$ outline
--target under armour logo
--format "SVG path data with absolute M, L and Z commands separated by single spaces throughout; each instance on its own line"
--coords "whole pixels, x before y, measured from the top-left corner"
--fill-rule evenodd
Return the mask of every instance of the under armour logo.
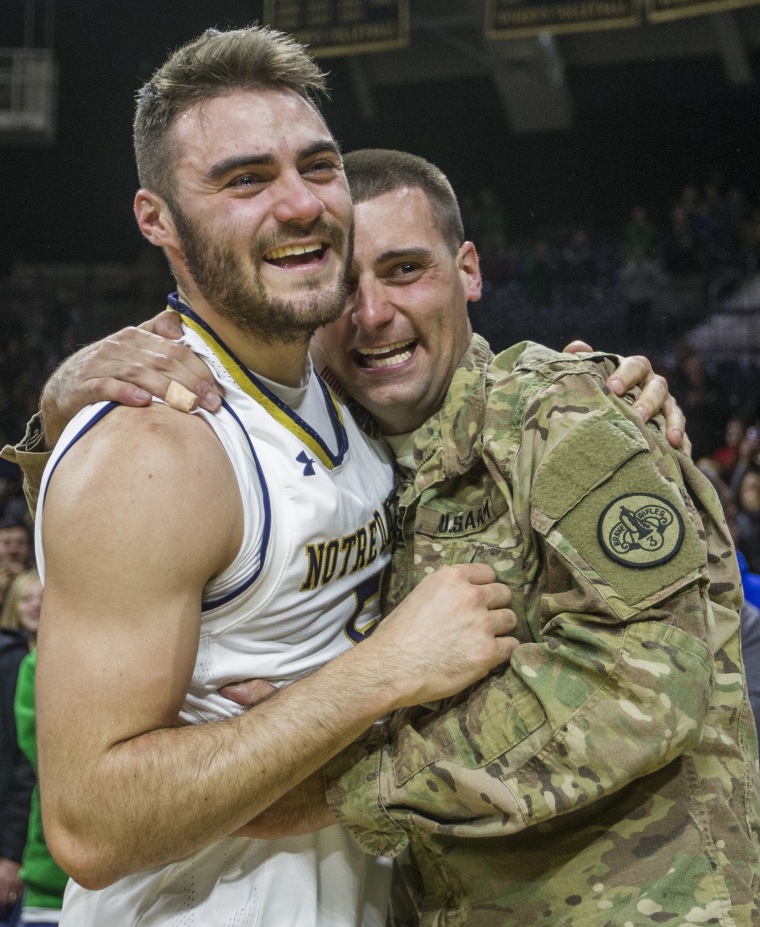
M 308 456 L 304 450 L 297 456 L 296 460 L 304 465 L 303 475 L 306 476 L 315 475 L 314 463 L 314 459 Z

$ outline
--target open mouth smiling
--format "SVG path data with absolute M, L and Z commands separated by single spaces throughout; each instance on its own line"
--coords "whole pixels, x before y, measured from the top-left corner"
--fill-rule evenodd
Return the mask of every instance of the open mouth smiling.
M 354 353 L 361 367 L 371 369 L 395 366 L 405 363 L 412 357 L 417 344 L 416 340 L 407 340 L 376 348 L 366 348 L 356 349 Z
M 266 263 L 279 268 L 287 269 L 320 264 L 326 255 L 329 245 L 324 242 L 314 242 L 309 244 L 299 245 L 291 245 L 278 247 L 266 252 L 263 259 Z

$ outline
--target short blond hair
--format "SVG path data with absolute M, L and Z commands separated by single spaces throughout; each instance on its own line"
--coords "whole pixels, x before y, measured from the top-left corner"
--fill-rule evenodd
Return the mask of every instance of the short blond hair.
M 140 184 L 172 203 L 174 193 L 172 164 L 173 153 L 169 138 L 169 131 L 175 119 L 194 104 L 239 90 L 291 90 L 316 107 L 317 95 L 326 93 L 326 76 L 293 37 L 274 29 L 254 25 L 243 29 L 224 31 L 209 29 L 199 37 L 176 50 L 137 93 L 136 111 L 133 125 L 135 153 Z

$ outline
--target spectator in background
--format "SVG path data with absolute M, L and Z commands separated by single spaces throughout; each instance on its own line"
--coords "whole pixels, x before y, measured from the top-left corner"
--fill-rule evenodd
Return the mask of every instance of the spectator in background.
M 747 559 L 750 569 L 754 573 L 760 573 L 760 467 L 752 464 L 745 471 L 739 484 L 737 495 L 737 501 L 738 509 L 736 518 L 739 534 L 737 546 Z
M 28 637 L 21 625 L 18 604 L 22 591 L 31 587 L 26 574 L 22 574 L 13 581 L 0 616 L 0 927 L 9 923 L 23 891 L 19 871 L 26 838 L 32 790 L 35 782 L 34 771 L 19 747 L 13 707 L 16 685 L 20 664 L 29 651 Z M 39 580 L 35 573 L 34 578 L 39 587 Z
M 12 582 L 19 574 L 33 566 L 34 558 L 30 532 L 25 520 L 15 512 L 0 519 L 0 606 L 3 604 L 7 590 Z
M 645 258 L 652 258 L 656 255 L 658 239 L 658 234 L 654 225 L 650 222 L 646 209 L 640 205 L 635 205 L 632 210 L 630 220 L 623 231 L 623 245 L 626 256 L 630 258 L 641 252 Z
M 7 631 L 19 631 L 23 633 L 30 651 L 36 644 L 42 596 L 42 585 L 36 569 L 30 569 L 21 573 L 14 579 L 9 588 L 0 613 L 0 628 Z
M 686 320 L 699 316 L 703 313 L 706 301 L 706 278 L 705 273 L 706 257 L 700 245 L 692 218 L 683 204 L 679 203 L 672 208 L 669 227 L 664 240 L 662 257 L 664 269 L 671 278 L 674 294 L 681 307 Z
M 730 485 L 739 460 L 739 448 L 745 436 L 746 427 L 742 419 L 737 417 L 731 417 L 725 426 L 724 444 L 715 450 L 712 456 L 719 465 L 720 476 L 723 481 Z
M 45 927 L 59 922 L 64 892 L 68 877 L 54 861 L 47 847 L 43 829 L 38 785 L 35 785 L 31 798 L 28 832 L 19 875 L 25 887 L 19 923 L 23 927 Z M 41 600 L 41 588 L 38 581 L 28 585 L 19 602 L 22 625 L 34 628 L 29 637 L 31 651 L 23 660 L 19 670 L 15 701 L 15 714 L 19 745 L 36 772 L 38 767 L 36 737 L 35 683 L 37 650 L 36 638 Z
M 0 520 L 0 563 L 7 565 L 15 575 L 30 567 L 33 562 L 33 552 L 29 530 L 26 523 L 21 519 L 11 517 Z
M 729 485 L 734 495 L 738 499 L 739 486 L 745 473 L 751 466 L 760 467 L 760 423 L 755 422 L 746 429 L 743 439 L 739 442 L 737 458 Z
M 692 443 L 692 455 L 695 460 L 711 455 L 722 442 L 725 426 L 729 416 L 729 408 L 727 400 L 718 382 L 709 375 L 702 357 L 687 345 L 682 345 L 678 367 L 669 378 L 672 392 L 677 397 L 687 419 L 689 432 Z
M 647 347 L 647 340 L 653 303 L 661 284 L 661 275 L 659 265 L 645 250 L 643 246 L 635 246 L 619 273 L 626 305 L 626 350 L 636 352 L 643 352 Z

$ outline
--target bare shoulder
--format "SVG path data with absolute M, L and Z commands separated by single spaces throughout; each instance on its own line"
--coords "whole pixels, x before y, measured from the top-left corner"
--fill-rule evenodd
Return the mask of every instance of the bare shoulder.
M 209 455 L 214 456 L 216 449 L 225 456 L 212 430 L 201 416 L 179 412 L 163 404 L 154 403 L 145 407 L 116 406 L 70 447 L 63 460 L 76 460 L 78 467 L 90 460 L 116 462 L 126 453 L 137 456 L 129 461 L 134 464 L 160 458 L 164 455 L 198 456 L 202 459 Z
M 236 537 L 241 513 L 239 490 L 227 454 L 209 425 L 199 416 L 189 415 L 155 403 L 145 408 L 116 407 L 66 451 L 52 476 L 45 502 L 45 531 L 72 533 L 87 541 L 86 532 L 107 527 L 111 536 L 120 536 L 123 544 L 143 535 L 146 543 L 176 544 L 189 553 L 201 533 L 214 559 L 222 558 L 216 568 L 225 564 L 235 553 L 229 539 Z

